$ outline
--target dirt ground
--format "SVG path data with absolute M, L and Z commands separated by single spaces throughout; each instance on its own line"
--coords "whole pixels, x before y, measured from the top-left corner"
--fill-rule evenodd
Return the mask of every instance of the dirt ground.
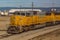
M 31 39 L 29 40 L 60 40 L 60 30 L 56 30 L 56 31 L 43 35 L 41 35 Z
M 8 16 L 0 16 L 0 30 L 6 30 L 6 29 L 9 25 L 9 21 L 10 17 Z

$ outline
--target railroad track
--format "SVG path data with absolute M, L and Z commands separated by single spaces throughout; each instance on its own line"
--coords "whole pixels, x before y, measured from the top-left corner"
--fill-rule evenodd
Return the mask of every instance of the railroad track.
M 6 38 L 14 35 L 12 34 L 2 34 L 1 36 L 0 34 L 0 39 Z
M 19 35 L 19 34 L 8 34 L 6 33 L 6 34 L 2 34 L 2 35 L 0 35 L 0 39 L 4 39 L 4 38 L 10 37 L 10 36 L 13 36 L 13 35 Z M 44 29 L 44 28 L 46 28 L 46 27 L 43 27 L 43 28 L 38 28 L 39 31 L 40 29 L 44 29 L 43 31 L 45 30 L 52 29 L 57 27 L 52 27 L 52 28 Z M 37 33 L 38 31 L 34 32 L 34 33 L 31 32 L 32 33 L 26 34 L 26 33 L 28 33 L 28 32 L 24 32 L 26 35 L 31 35 L 31 34 L 34 34 Z M 37 29 L 31 30 L 30 31 L 33 31 Z M 23 37 L 24 37 L 24 34 Z M 20 33 L 21 34 L 21 33 Z M 21 35 L 22 36 L 22 35 Z

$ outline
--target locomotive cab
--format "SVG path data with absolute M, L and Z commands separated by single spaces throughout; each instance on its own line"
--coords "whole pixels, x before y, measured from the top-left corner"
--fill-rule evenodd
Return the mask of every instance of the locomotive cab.
M 33 24 L 37 24 L 37 16 L 38 12 L 37 14 L 38 11 L 18 11 L 14 12 L 12 16 L 10 18 L 10 26 L 8 28 L 7 32 L 13 34 L 23 32 L 23 30 L 27 27 L 28 27 Z

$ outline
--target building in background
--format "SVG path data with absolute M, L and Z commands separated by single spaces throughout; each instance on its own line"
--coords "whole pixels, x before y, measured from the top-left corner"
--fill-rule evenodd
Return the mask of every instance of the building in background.
M 0 16 L 5 16 L 9 15 L 7 10 L 3 10 L 5 11 L 0 11 Z

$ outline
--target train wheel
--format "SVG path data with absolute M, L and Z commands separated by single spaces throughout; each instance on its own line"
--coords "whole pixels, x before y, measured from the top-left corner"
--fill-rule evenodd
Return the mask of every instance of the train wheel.
M 30 25 L 29 29 L 31 30 L 35 29 L 35 25 Z
M 10 26 L 7 31 L 8 34 L 15 34 L 20 33 L 20 28 L 19 27 L 11 26 Z
M 24 32 L 25 30 L 25 32 L 29 30 L 29 26 L 25 26 L 23 29 Z

